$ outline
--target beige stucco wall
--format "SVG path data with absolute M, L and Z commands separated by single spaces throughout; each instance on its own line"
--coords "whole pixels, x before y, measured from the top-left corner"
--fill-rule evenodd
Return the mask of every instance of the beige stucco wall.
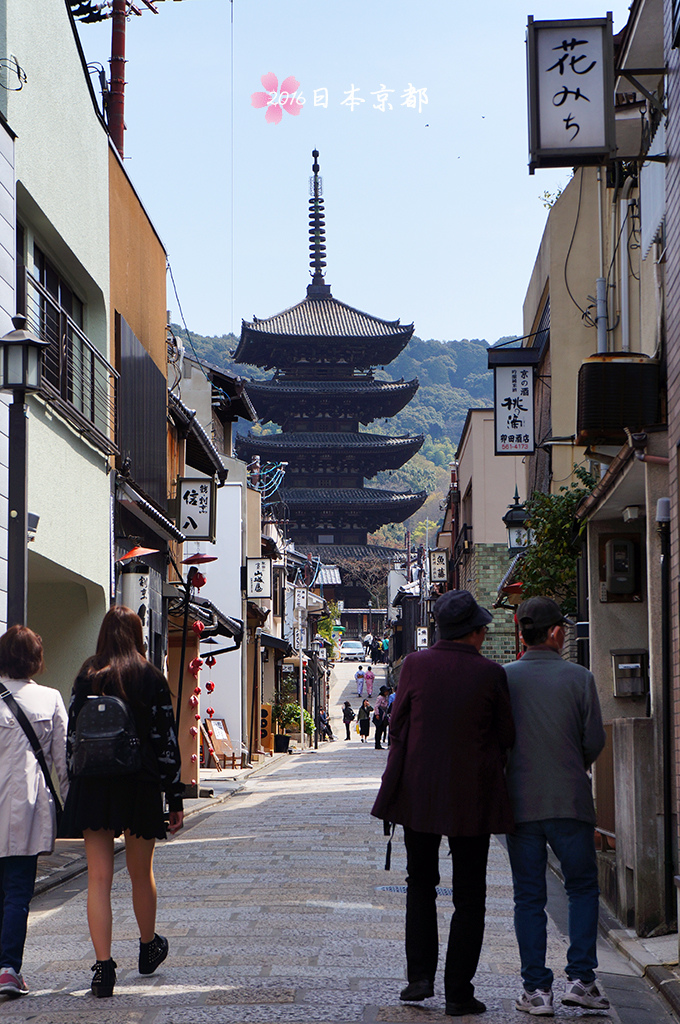
M 478 544 L 507 544 L 507 534 L 502 518 L 512 501 L 517 486 L 520 500 L 524 500 L 526 489 L 525 474 L 522 456 L 495 456 L 494 451 L 494 417 L 492 409 L 470 409 L 458 450 L 460 495 L 465 495 L 472 480 L 472 511 L 473 543 Z

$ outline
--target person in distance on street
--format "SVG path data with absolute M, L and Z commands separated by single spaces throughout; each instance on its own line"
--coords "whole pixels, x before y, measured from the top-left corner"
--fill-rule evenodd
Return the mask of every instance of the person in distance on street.
M 444 981 L 447 1016 L 483 1014 L 486 1005 L 474 997 L 474 981 L 484 934 L 487 860 L 491 833 L 509 832 L 513 823 L 504 776 L 504 754 L 513 744 L 515 735 L 505 670 L 479 653 L 492 615 L 478 604 L 468 591 L 451 591 L 439 597 L 433 608 L 440 638 L 430 649 L 409 654 L 404 660 L 390 719 L 391 746 L 378 795 L 371 813 L 384 822 L 403 824 L 407 858 L 406 951 L 408 984 L 399 996 L 404 1001 L 421 1001 L 433 995 L 438 956 L 436 888 L 440 880 L 438 863 L 441 837 L 446 835 L 451 856 L 453 913 L 446 955 Z
M 342 711 L 343 720 L 346 730 L 346 741 L 351 740 L 350 731 L 351 723 L 356 717 L 349 701 L 345 701 Z
M 507 841 L 514 886 L 514 923 L 520 954 L 524 990 L 515 1008 L 534 1016 L 553 1016 L 553 972 L 546 965 L 546 873 L 548 844 L 559 860 L 568 897 L 570 945 L 567 952 L 565 1004 L 592 1010 L 608 1010 L 609 1002 L 596 983 L 599 889 L 594 834 L 596 820 L 589 769 L 605 745 L 605 735 L 594 677 L 586 668 L 564 660 L 560 653 L 565 640 L 564 624 L 569 622 L 554 599 L 537 596 L 526 599 L 517 609 L 517 620 L 526 651 L 520 659 L 505 666 L 518 738 L 508 760 L 507 779 L 516 826 Z
M 357 716 L 361 741 L 364 744 L 367 740 L 369 735 L 370 729 L 371 713 L 373 712 L 373 708 L 366 697 L 359 708 Z
M 162 795 L 165 791 L 170 811 L 168 830 L 173 834 L 183 826 L 183 786 L 180 780 L 181 767 L 170 694 L 165 676 L 145 659 L 141 619 L 130 608 L 114 605 L 103 618 L 95 655 L 85 661 L 74 684 L 69 711 L 67 750 L 71 783 L 64 811 L 64 836 L 84 838 L 88 869 L 88 923 L 96 957 L 91 988 L 96 997 L 111 997 L 116 979 L 116 962 L 111 958 L 112 930 L 111 890 L 114 868 L 114 838 L 124 832 L 127 868 L 132 882 L 133 908 L 140 932 L 139 973 L 152 974 L 168 955 L 168 940 L 155 932 L 157 895 L 152 866 L 155 842 L 166 837 Z M 106 710 L 108 697 L 118 698 L 124 713 L 130 715 L 136 736 L 130 738 L 130 748 L 138 740 L 139 766 L 129 774 L 111 774 L 108 765 L 92 775 L 79 763 L 79 714 L 87 711 L 89 697 L 101 697 L 100 710 Z M 98 754 L 96 738 L 89 741 L 92 757 Z

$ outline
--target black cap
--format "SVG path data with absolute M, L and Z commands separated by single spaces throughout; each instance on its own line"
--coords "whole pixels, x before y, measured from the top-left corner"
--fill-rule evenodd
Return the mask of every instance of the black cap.
M 452 590 L 439 597 L 434 606 L 434 614 L 441 632 L 445 632 L 448 639 L 454 639 L 468 634 L 493 620 L 491 613 L 477 603 L 472 594 L 466 590 Z
M 517 619 L 520 629 L 544 630 L 553 626 L 565 624 L 573 625 L 573 620 L 565 616 L 558 605 L 552 598 L 538 596 L 529 598 L 522 602 L 517 611 Z

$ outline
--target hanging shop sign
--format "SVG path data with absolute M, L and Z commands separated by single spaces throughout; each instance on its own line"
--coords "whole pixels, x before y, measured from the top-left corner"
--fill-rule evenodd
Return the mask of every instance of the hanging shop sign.
M 614 70 L 612 16 L 610 12 L 605 18 L 568 20 L 535 21 L 529 16 L 527 32 L 530 174 L 537 168 L 602 164 L 614 157 L 616 150 L 614 113 Z
M 533 454 L 535 447 L 534 420 L 534 370 L 542 356 L 538 348 L 492 348 L 487 351 L 488 366 L 494 373 L 494 417 L 495 455 Z
M 429 554 L 430 566 L 430 580 L 432 583 L 443 582 L 447 581 L 447 552 L 442 550 L 430 550 Z
M 261 558 L 247 557 L 246 562 L 246 597 L 250 599 L 271 598 L 272 594 L 272 560 L 268 558 Z
M 179 477 L 177 487 L 177 495 L 178 511 L 177 524 L 187 540 L 215 542 L 216 537 L 216 515 L 217 491 L 214 479 L 203 477 Z

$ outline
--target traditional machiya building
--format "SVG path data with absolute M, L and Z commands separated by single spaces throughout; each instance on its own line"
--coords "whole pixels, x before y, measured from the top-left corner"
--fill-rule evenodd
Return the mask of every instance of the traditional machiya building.
M 239 457 L 249 462 L 259 456 L 260 462 L 285 466 L 285 476 L 271 509 L 296 548 L 330 563 L 339 557 L 359 557 L 389 550 L 367 546 L 367 536 L 385 524 L 402 522 L 419 510 L 427 493 L 397 492 L 364 486 L 364 480 L 383 470 L 399 469 L 421 448 L 423 436 L 394 437 L 360 431 L 376 420 L 392 417 L 404 407 L 417 391 L 418 380 L 390 382 L 376 379 L 373 368 L 389 364 L 403 350 L 413 334 L 413 325 L 384 320 L 354 308 L 334 298 L 325 279 L 325 225 L 317 154 L 315 150 L 309 212 L 312 282 L 303 301 L 269 318 L 243 322 L 241 339 L 235 355 L 236 361 L 276 370 L 272 379 L 249 382 L 248 392 L 262 421 L 271 421 L 281 426 L 281 433 L 238 437 L 236 445 Z

